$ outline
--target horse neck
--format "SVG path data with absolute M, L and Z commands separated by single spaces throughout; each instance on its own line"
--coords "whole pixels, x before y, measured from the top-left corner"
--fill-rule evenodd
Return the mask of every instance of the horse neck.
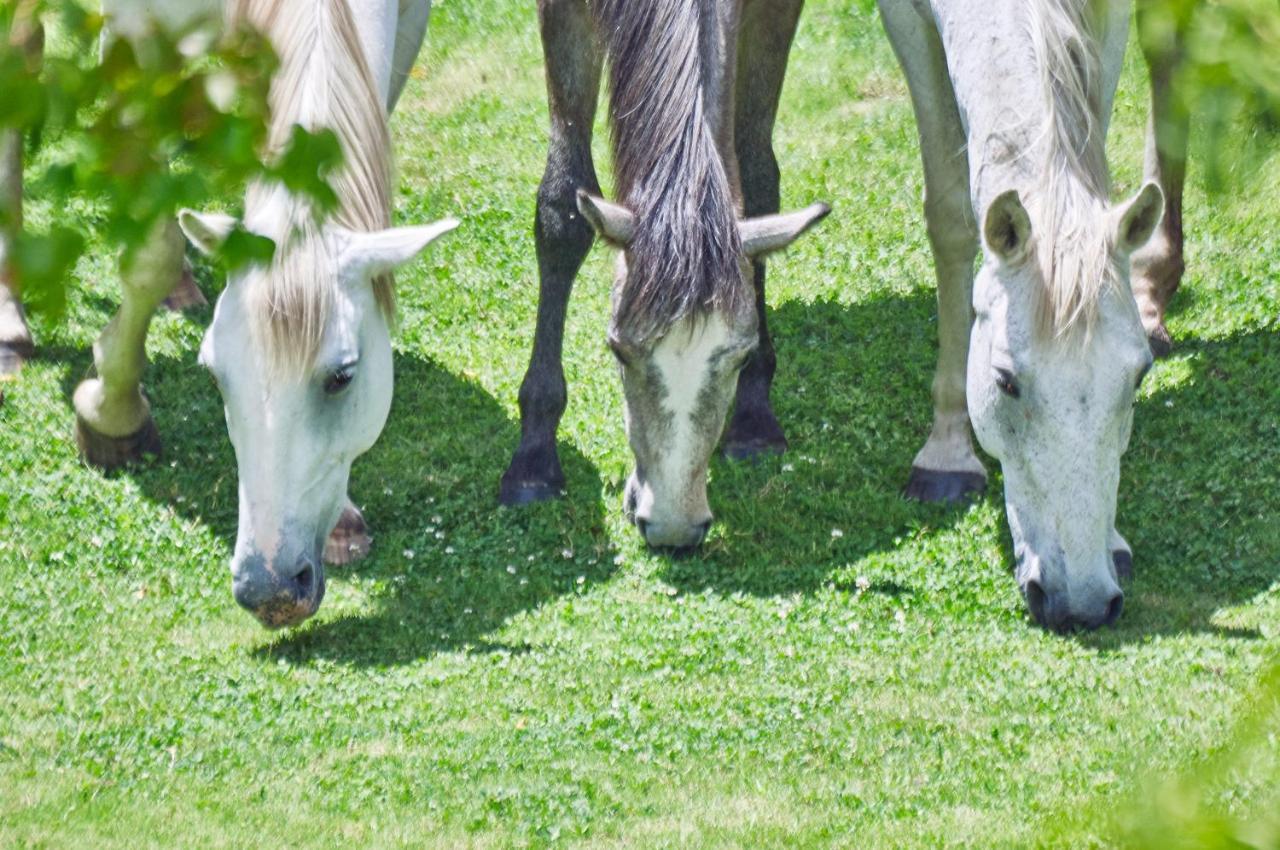
M 1092 116 L 1095 126 L 1084 145 L 1063 145 L 1052 128 L 1070 119 L 1048 96 L 1037 54 L 1037 44 L 1026 19 L 1039 6 L 1061 5 L 1059 0 L 937 0 L 934 5 L 950 75 L 966 135 L 973 206 L 979 214 L 1002 192 L 1015 188 L 1024 196 L 1041 194 L 1050 187 L 1074 196 L 1106 201 L 1105 150 L 1101 116 Z

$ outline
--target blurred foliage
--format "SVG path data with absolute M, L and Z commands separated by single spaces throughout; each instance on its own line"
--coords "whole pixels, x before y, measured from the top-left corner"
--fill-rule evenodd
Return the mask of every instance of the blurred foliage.
M 1141 850 L 1280 850 L 1280 657 L 1261 675 L 1257 690 L 1246 703 L 1236 726 L 1222 748 L 1209 756 L 1193 770 L 1178 776 L 1152 779 L 1134 804 L 1124 808 L 1112 821 L 1117 827 L 1117 838 L 1106 845 Z M 1249 789 L 1247 804 L 1238 799 L 1241 789 Z M 1099 801 L 1099 805 L 1110 809 L 1113 801 Z
M 1242 120 L 1256 127 L 1259 135 L 1280 133 L 1280 0 L 1139 0 L 1139 34 L 1145 54 L 1167 55 L 1174 59 L 1173 92 L 1176 112 L 1191 119 L 1193 140 L 1204 153 L 1204 167 L 1210 188 L 1221 189 L 1231 170 L 1241 164 L 1245 151 L 1234 149 L 1227 142 L 1228 130 Z
M 264 162 L 269 81 L 277 63 L 269 44 L 261 35 L 241 27 L 226 32 L 206 22 L 172 34 L 159 29 L 136 44 L 125 38 L 102 40 L 104 20 L 72 0 L 2 0 L 0 14 L 0 128 L 22 133 L 28 162 L 29 192 L 63 209 L 73 197 L 92 201 L 97 236 L 127 252 L 140 244 L 157 220 L 173 216 L 180 207 L 202 207 L 212 199 L 238 196 L 248 181 L 258 177 L 283 181 L 291 190 L 311 195 L 322 210 L 331 207 L 334 195 L 325 178 L 342 158 L 337 138 L 329 131 L 314 133 L 295 127 L 289 148 Z M 83 223 L 62 219 L 41 232 L 28 230 L 14 236 L 11 267 L 28 307 L 55 319 L 64 307 L 70 271 L 88 242 Z M 242 233 L 229 241 L 222 260 L 231 265 L 270 256 L 270 241 Z M 40 20 L 58 34 L 58 47 L 39 60 Z M 0 204 L 0 227 L 11 226 L 17 219 Z

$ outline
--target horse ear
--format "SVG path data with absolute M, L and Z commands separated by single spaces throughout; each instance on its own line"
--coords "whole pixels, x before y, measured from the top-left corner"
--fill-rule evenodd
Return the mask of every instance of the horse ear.
M 231 216 L 218 213 L 201 213 L 188 209 L 182 209 L 178 215 L 178 224 L 188 240 L 205 255 L 215 254 L 238 224 L 238 220 Z
M 1008 190 L 997 197 L 989 206 L 984 220 L 983 233 L 988 249 L 1007 264 L 1015 264 L 1024 259 L 1028 251 L 1031 235 L 1031 225 L 1029 217 L 1016 190 Z
M 1153 182 L 1147 182 L 1131 200 L 1116 210 L 1116 234 L 1115 243 L 1118 249 L 1127 255 L 1140 248 L 1147 243 L 1162 218 L 1164 210 L 1164 196 L 1158 185 Z
M 428 225 L 401 227 L 371 232 L 349 232 L 349 241 L 340 259 L 339 264 L 344 278 L 356 278 L 363 279 L 389 272 L 411 260 L 435 240 L 458 227 L 460 222 L 452 217 Z
M 588 221 L 599 235 L 615 245 L 624 247 L 630 243 L 634 235 L 634 214 L 626 208 L 590 194 L 580 188 L 577 193 L 577 206 L 580 212 Z
M 787 247 L 797 238 L 828 215 L 831 210 L 829 205 L 819 202 L 794 212 L 756 217 L 739 222 L 739 230 L 744 252 L 749 256 L 756 257 Z

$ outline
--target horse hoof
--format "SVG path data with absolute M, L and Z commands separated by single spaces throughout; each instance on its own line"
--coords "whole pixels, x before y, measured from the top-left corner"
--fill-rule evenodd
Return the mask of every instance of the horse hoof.
M 162 446 L 159 432 L 149 415 L 143 426 L 133 434 L 122 437 L 112 437 L 98 433 L 77 415 L 75 426 L 75 438 L 82 458 L 89 465 L 105 471 L 114 469 L 161 454 Z
M 0 376 L 12 376 L 20 372 L 25 362 L 34 356 L 34 347 L 31 342 L 22 340 L 17 341 L 0 342 Z
M 368 527 L 361 512 L 353 504 L 348 503 L 326 541 L 323 555 L 324 563 L 334 566 L 346 566 L 367 556 L 370 550 L 372 541 Z
M 1160 359 L 1167 357 L 1172 351 L 1172 339 L 1166 327 L 1161 323 L 1152 330 L 1148 336 L 1149 345 L 1152 353 L 1155 358 Z
M 786 453 L 788 446 L 786 439 L 780 436 L 775 438 L 735 439 L 726 439 L 722 449 L 723 455 L 728 459 L 735 461 L 754 461 L 768 456 Z
M 562 496 L 564 488 L 563 482 L 558 484 L 534 480 L 508 481 L 505 477 L 500 486 L 499 501 L 501 505 L 511 507 L 519 506 L 556 499 Z
M 1132 579 L 1133 572 L 1132 553 L 1122 549 L 1113 550 L 1113 561 L 1119 582 L 1126 582 Z
M 937 471 L 913 466 L 907 483 L 903 491 L 903 496 L 909 499 L 925 502 L 960 503 L 985 490 L 986 478 L 984 474 L 972 472 L 954 471 Z
M 208 302 L 206 298 L 195 282 L 191 267 L 185 261 L 182 275 L 174 288 L 162 303 L 165 308 L 173 312 L 179 312 L 189 309 L 207 306 Z

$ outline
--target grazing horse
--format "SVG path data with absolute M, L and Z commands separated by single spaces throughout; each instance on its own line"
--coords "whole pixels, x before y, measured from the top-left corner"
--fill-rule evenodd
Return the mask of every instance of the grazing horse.
M 1151 346 L 1129 282 L 1131 256 L 1144 246 L 1161 220 L 1165 199 L 1157 183 L 1148 181 L 1127 203 L 1111 205 L 1104 140 L 1128 31 L 1129 4 L 1078 0 L 880 0 L 882 18 L 909 84 L 919 130 L 926 182 L 925 212 L 938 280 L 940 352 L 934 384 L 934 426 L 913 467 L 907 495 L 936 500 L 953 499 L 985 485 L 985 472 L 970 443 L 969 422 L 983 447 L 1002 464 L 1019 586 L 1035 619 L 1055 630 L 1114 623 L 1123 605 L 1119 582 L 1131 568 L 1131 551 L 1114 526 L 1121 457 L 1129 441 L 1136 390 L 1152 361 Z M 972 270 L 981 234 L 983 257 L 975 282 Z
M 706 497 L 706 471 L 737 389 L 737 411 L 725 442 L 728 453 L 741 455 L 785 445 L 767 400 L 775 360 L 764 317 L 764 255 L 787 245 L 829 211 L 823 203 L 778 216 L 778 172 L 770 145 L 773 123 L 801 0 L 538 0 L 552 123 L 549 154 L 537 201 L 535 229 L 540 278 L 538 315 L 531 360 L 520 392 L 521 442 L 500 485 L 503 504 L 519 504 L 557 496 L 564 484 L 554 438 L 567 398 L 560 351 L 571 284 L 597 233 L 620 250 L 608 334 L 623 384 L 626 429 L 636 466 L 626 485 L 624 508 L 652 546 L 682 548 L 700 544 L 712 520 Z M 612 203 L 601 199 L 591 153 L 591 134 L 604 56 L 610 65 L 609 106 L 618 199 Z
M 156 26 L 179 32 L 200 24 L 252 24 L 268 38 L 281 61 L 270 90 L 269 154 L 279 154 L 295 125 L 336 133 L 345 159 L 332 180 L 338 206 L 326 217 L 278 184 L 254 184 L 247 191 L 243 224 L 223 215 L 182 212 L 178 221 L 162 221 L 122 268 L 122 306 L 94 346 L 95 373 L 74 391 L 77 439 L 85 459 L 99 467 L 117 466 L 158 448 L 158 437 L 141 384 L 149 322 L 162 301 L 183 279 L 184 234 L 201 250 L 214 253 L 236 226 L 271 239 L 277 246 L 272 261 L 233 272 L 218 303 L 199 356 L 220 387 L 239 472 L 239 525 L 232 566 L 234 597 L 268 627 L 296 624 L 316 611 L 325 591 L 322 558 L 343 563 L 368 541 L 361 515 L 346 497 L 350 466 L 379 436 L 389 408 L 393 380 L 389 331 L 394 305 L 391 271 L 458 223 L 449 219 L 430 226 L 391 228 L 390 146 L 387 120 L 425 35 L 431 0 L 105 0 L 108 36 L 142 40 Z M 21 160 L 5 138 L 4 178 L 8 201 L 20 205 Z M 16 349 L 0 336 L 0 362 L 15 368 L 31 346 L 27 335 Z M 5 317 L 22 315 L 0 300 L 0 331 L 13 331 Z

